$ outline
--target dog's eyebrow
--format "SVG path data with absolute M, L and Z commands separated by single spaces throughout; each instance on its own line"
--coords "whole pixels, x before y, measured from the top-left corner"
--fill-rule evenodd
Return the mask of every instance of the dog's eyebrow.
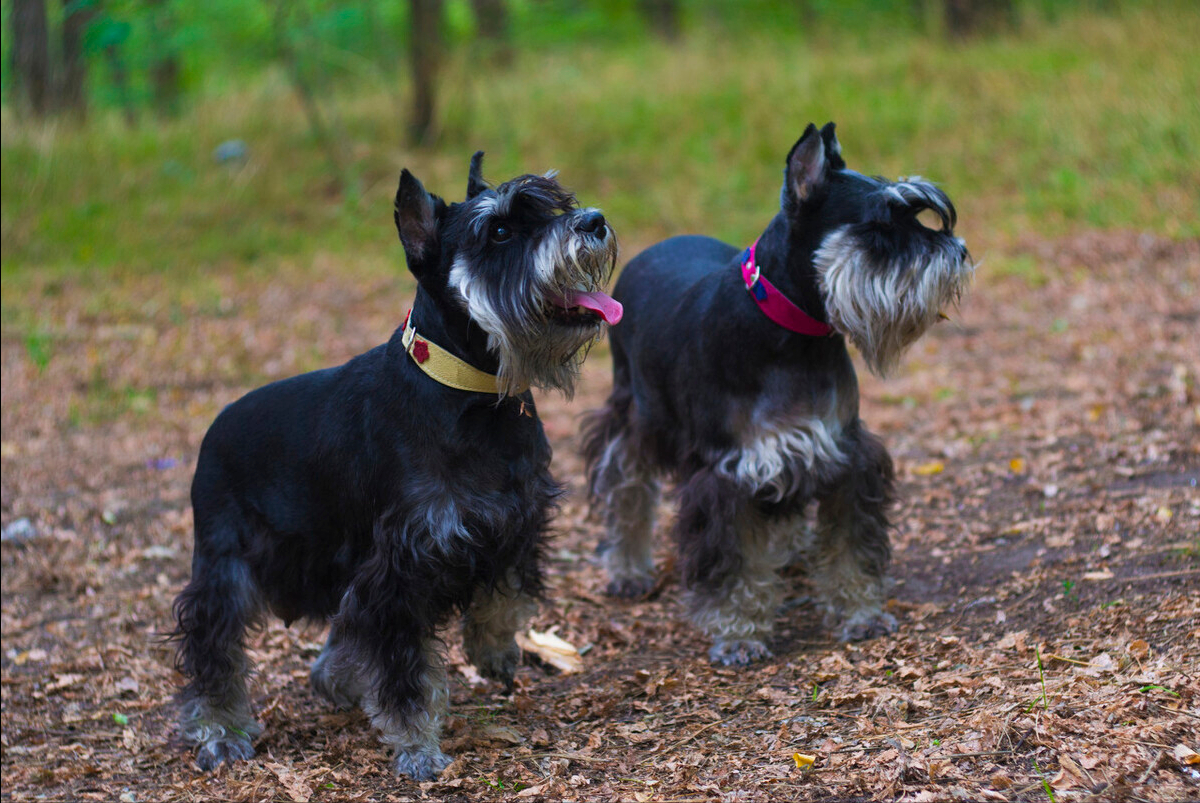
M 500 214 L 511 214 L 513 206 L 519 203 L 535 211 L 546 212 L 567 212 L 573 209 L 577 204 L 574 194 L 565 188 L 554 179 L 554 172 L 542 176 L 529 174 L 523 175 L 506 182 L 497 189 L 499 205 L 496 211 Z
M 474 206 L 471 213 L 470 226 L 478 235 L 494 217 L 506 218 L 513 214 L 518 206 L 535 214 L 557 214 L 569 212 L 578 206 L 575 195 L 554 180 L 555 171 L 540 176 L 529 174 L 519 176 L 496 187 L 480 193 L 472 202 Z
M 494 191 L 488 190 L 476 197 L 475 204 L 470 220 L 471 227 L 477 234 L 483 230 L 490 219 L 494 216 L 505 213 L 500 211 L 501 198 Z
M 933 183 L 918 176 L 901 177 L 897 182 L 889 184 L 882 191 L 889 201 L 912 207 L 928 208 L 934 211 L 942 218 L 943 224 L 948 230 L 956 224 L 956 210 L 947 195 Z

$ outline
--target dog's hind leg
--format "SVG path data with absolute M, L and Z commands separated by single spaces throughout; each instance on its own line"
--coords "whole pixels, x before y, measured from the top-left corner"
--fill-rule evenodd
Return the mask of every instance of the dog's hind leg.
M 606 589 L 609 594 L 622 597 L 639 597 L 649 593 L 655 583 L 652 538 L 660 489 L 657 477 L 630 437 L 628 422 L 629 397 L 627 391 L 615 390 L 607 406 L 595 414 L 586 431 L 584 451 L 589 468 L 590 497 L 594 508 L 603 512 L 606 534 L 598 550 L 610 580 Z
M 463 642 L 467 658 L 485 676 L 502 682 L 508 691 L 512 691 L 514 677 L 520 658 L 520 650 L 514 639 L 516 632 L 536 611 L 536 601 L 519 589 L 514 576 L 491 589 L 479 589 L 463 617 Z
M 891 459 L 881 442 L 860 424 L 853 434 L 849 472 L 845 479 L 819 498 L 816 555 L 810 577 L 827 611 L 827 625 L 838 626 L 837 637 L 844 641 L 864 639 L 890 632 L 896 628 L 896 619 L 882 610 L 885 599 L 885 574 L 890 558 L 887 510 L 893 499 L 894 470 Z
M 683 582 L 687 590 L 687 602 L 691 621 L 715 641 L 708 655 L 714 664 L 743 665 L 772 656 L 766 644 L 783 593 L 778 571 L 787 559 L 788 528 L 801 526 L 799 521 L 790 518 L 778 520 L 766 518 L 745 492 L 732 481 L 706 468 L 693 475 L 680 489 L 680 511 L 676 526 Z
M 261 727 L 253 718 L 247 686 L 251 665 L 244 648 L 244 633 L 260 616 L 260 596 L 247 564 L 233 552 L 214 549 L 198 534 L 192 580 L 176 600 L 174 610 L 177 623 L 175 637 L 178 641 L 176 668 L 190 679 L 179 695 L 182 737 L 198 745 L 197 762 L 202 770 L 211 770 L 221 763 L 250 758 L 255 754 L 252 743 L 261 733 Z

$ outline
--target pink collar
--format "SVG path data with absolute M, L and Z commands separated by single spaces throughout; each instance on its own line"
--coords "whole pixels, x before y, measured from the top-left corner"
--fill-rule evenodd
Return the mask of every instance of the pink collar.
M 747 289 L 765 315 L 779 325 L 793 332 L 816 337 L 827 336 L 833 332 L 833 328 L 828 324 L 820 322 L 805 312 L 773 286 L 766 278 L 761 276 L 759 267 L 755 261 L 756 241 L 742 254 L 741 265 L 742 277 Z

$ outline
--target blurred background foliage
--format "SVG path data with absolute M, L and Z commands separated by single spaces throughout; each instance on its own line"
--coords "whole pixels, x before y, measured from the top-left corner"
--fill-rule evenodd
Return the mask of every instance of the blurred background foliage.
M 1175 238 L 1199 236 L 1200 156 L 1200 3 L 1107 0 L 388 0 L 4 0 L 2 8 L 2 261 L 7 321 L 28 291 L 58 276 L 99 284 L 155 271 L 185 283 L 214 272 L 310 270 L 333 263 L 348 271 L 395 271 L 402 258 L 391 228 L 391 198 L 400 166 L 409 166 L 434 192 L 460 199 L 471 152 L 487 150 L 486 175 L 500 181 L 520 172 L 557 168 L 585 203 L 603 206 L 624 242 L 624 255 L 670 234 L 702 231 L 739 243 L 753 238 L 774 212 L 785 153 L 808 121 L 835 120 L 851 167 L 888 176 L 919 174 L 942 183 L 959 205 L 962 235 L 997 269 L 1028 270 L 1027 257 L 1006 261 L 1005 247 L 1025 236 L 1053 236 L 1091 228 L 1143 230 Z

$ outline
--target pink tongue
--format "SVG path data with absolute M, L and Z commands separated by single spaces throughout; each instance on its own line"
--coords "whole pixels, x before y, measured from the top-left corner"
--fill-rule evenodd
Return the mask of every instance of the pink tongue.
M 613 298 L 602 292 L 587 292 L 567 290 L 559 302 L 565 308 L 577 306 L 591 310 L 599 314 L 606 323 L 614 325 L 620 321 L 623 315 L 622 305 Z

